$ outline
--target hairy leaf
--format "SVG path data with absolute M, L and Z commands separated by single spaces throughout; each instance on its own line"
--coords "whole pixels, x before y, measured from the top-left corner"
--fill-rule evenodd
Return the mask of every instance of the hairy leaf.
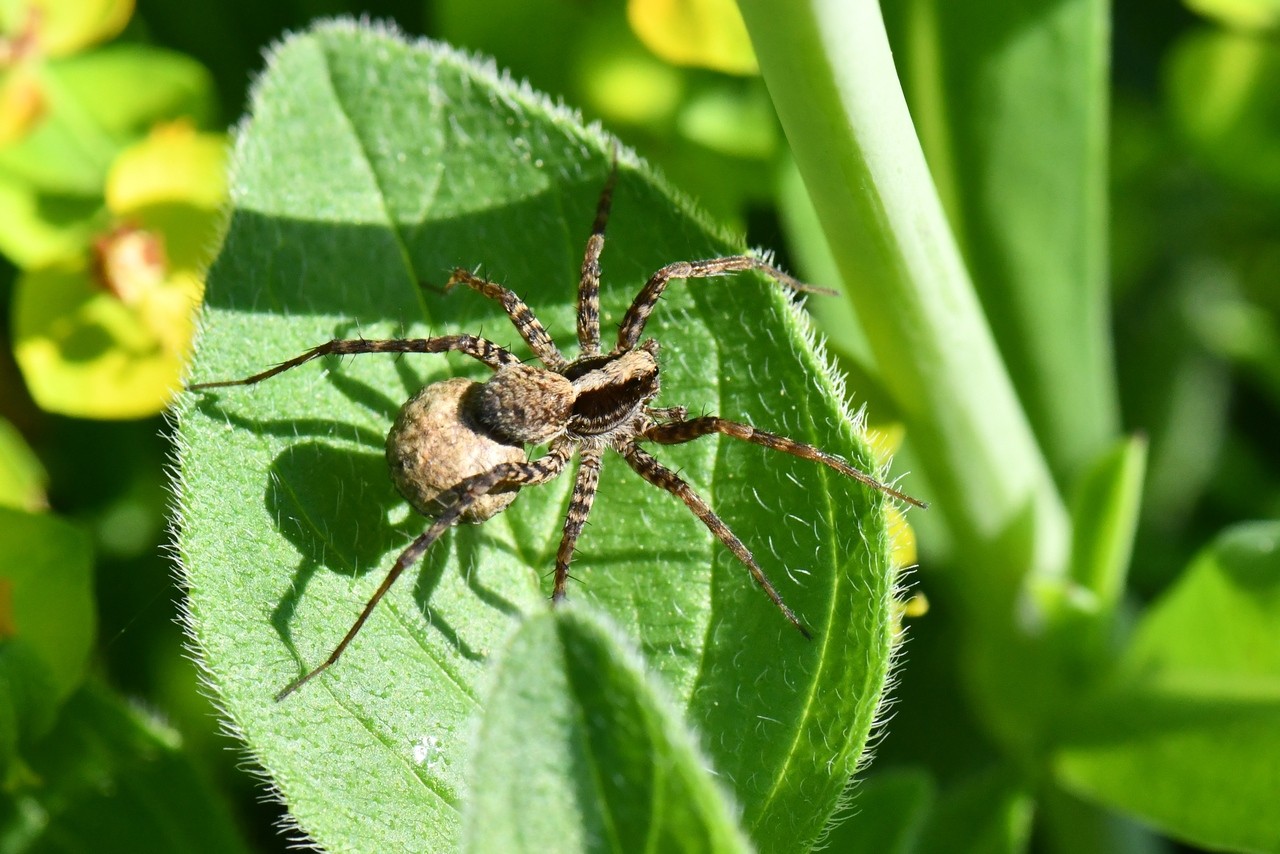
M 569 607 L 536 615 L 523 624 L 497 670 L 494 689 L 480 728 L 465 835 L 467 850 L 517 852 L 627 850 L 670 851 L 749 851 L 723 797 L 666 700 L 647 683 L 641 663 L 606 626 Z M 526 757 L 522 765 L 533 773 L 511 774 L 512 756 Z
M 394 493 L 383 460 L 383 438 L 400 404 L 423 383 L 459 374 L 483 380 L 487 369 L 461 356 L 363 356 L 293 369 L 261 385 L 185 396 L 179 407 L 181 551 L 189 587 L 192 634 L 227 712 L 308 833 L 330 850 L 445 850 L 458 844 L 471 732 L 484 704 L 485 667 L 527 614 L 544 610 L 571 479 L 524 491 L 510 509 L 485 524 L 454 529 L 394 587 L 336 666 L 279 704 L 271 696 L 333 649 L 403 547 L 426 526 Z M 210 274 L 196 382 L 244 377 L 334 337 L 478 333 L 529 356 L 500 306 L 470 291 L 438 292 L 452 266 L 472 267 L 523 295 L 565 352 L 575 354 L 574 298 L 583 249 L 615 143 L 571 114 L 451 49 L 338 23 L 290 40 L 274 51 L 237 144 L 230 233 Z M 581 606 L 602 609 L 632 639 L 684 713 L 721 783 L 732 790 L 748 833 L 765 849 L 816 838 L 864 748 L 889 664 L 891 575 L 882 498 L 821 467 L 739 442 L 708 440 L 653 452 L 685 475 L 738 532 L 816 637 L 806 642 L 757 589 L 746 571 L 675 498 L 645 484 L 610 452 L 590 525 L 579 544 L 570 595 Z M 761 277 L 676 283 L 658 306 L 647 331 L 663 343 L 661 406 L 681 404 L 809 441 L 871 465 L 837 388 L 787 295 Z M 742 251 L 626 152 L 619 152 L 619 179 L 603 257 L 605 339 L 649 273 L 667 262 Z M 541 785 L 523 756 L 512 755 L 509 770 Z

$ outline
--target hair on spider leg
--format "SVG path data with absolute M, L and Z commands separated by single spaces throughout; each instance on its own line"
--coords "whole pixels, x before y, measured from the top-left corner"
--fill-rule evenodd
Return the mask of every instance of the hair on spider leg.
M 578 541 L 593 508 L 605 450 L 613 451 L 646 482 L 678 499 L 737 560 L 785 619 L 806 639 L 813 635 L 786 603 L 746 545 L 677 470 L 666 467 L 641 447 L 641 443 L 675 446 L 715 434 L 818 463 L 895 500 L 924 508 L 922 503 L 818 447 L 705 413 L 690 419 L 687 406 L 652 406 L 661 389 L 657 340 L 643 338 L 648 319 L 672 281 L 723 277 L 748 271 L 760 273 L 794 293 L 835 293 L 800 282 L 757 255 L 735 255 L 669 263 L 651 274 L 619 321 L 615 343 L 607 352 L 602 348 L 599 303 L 601 254 L 617 176 L 616 157 L 598 201 L 577 284 L 577 356 L 567 359 L 524 300 L 510 289 L 462 267 L 454 267 L 444 291 L 462 285 L 499 304 L 534 356 L 528 363 L 487 338 L 465 333 L 421 338 L 331 340 L 264 371 L 239 380 L 199 383 L 188 387 L 194 391 L 258 383 L 325 355 L 458 353 L 477 360 L 493 372 L 483 383 L 456 377 L 424 386 L 402 406 L 386 439 L 386 456 L 393 484 L 412 507 L 431 520 L 425 531 L 404 548 L 347 633 L 324 661 L 276 694 L 279 701 L 336 663 L 390 587 L 408 566 L 415 565 L 447 529 L 459 523 L 481 523 L 507 508 L 521 490 L 560 478 L 576 455 L 572 492 L 552 575 L 552 602 L 564 601 Z M 542 455 L 531 457 L 528 449 L 546 445 Z

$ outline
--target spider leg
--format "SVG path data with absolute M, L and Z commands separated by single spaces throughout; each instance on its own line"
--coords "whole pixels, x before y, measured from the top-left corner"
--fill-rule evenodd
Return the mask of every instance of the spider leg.
M 682 444 L 713 433 L 717 433 L 823 464 L 840 473 L 903 502 L 925 509 L 926 503 L 905 494 L 883 483 L 839 458 L 816 447 L 786 437 L 756 429 L 750 425 L 729 421 L 713 416 L 707 416 L 684 421 L 677 421 L 651 426 L 639 437 L 661 444 Z
M 682 422 L 687 418 L 688 412 L 688 408 L 683 406 L 676 406 L 672 407 L 646 407 L 646 411 L 649 416 L 653 418 Z
M 477 359 L 495 370 L 505 365 L 518 364 L 520 360 L 508 351 L 488 340 L 467 334 L 460 334 L 428 338 L 408 339 L 336 339 L 318 346 L 262 372 L 243 379 L 200 383 L 187 386 L 191 392 L 223 387 L 255 384 L 317 358 L 329 355 L 349 355 L 371 353 L 430 353 L 459 352 Z
M 680 498 L 719 540 L 747 567 L 753 578 L 784 616 L 807 638 L 812 638 L 811 633 L 784 602 L 755 559 L 750 551 L 699 495 L 677 474 L 664 466 L 634 443 L 627 443 L 617 448 L 633 470 L 648 482 L 665 490 Z
M 831 290 L 802 283 L 759 258 L 747 255 L 741 255 L 690 261 L 674 262 L 663 267 L 652 275 L 638 294 L 622 320 L 619 332 L 617 352 L 632 349 L 640 339 L 647 320 L 671 280 L 716 277 L 751 270 L 763 272 L 783 286 L 795 291 L 834 294 Z
M 570 505 L 566 518 L 562 539 L 557 553 L 552 600 L 557 603 L 565 599 L 569 568 L 577 541 L 585 525 L 595 498 L 601 465 L 602 447 L 598 444 L 589 444 L 584 442 L 580 449 L 580 461 Z
M 580 273 L 577 321 L 580 356 L 594 356 L 600 354 L 600 330 L 599 293 L 601 272 L 599 261 L 604 246 L 606 225 L 611 211 L 612 196 L 617 176 L 616 150 L 609 176 L 599 198 L 591 235 L 588 240 Z
M 541 361 L 553 370 L 564 367 L 567 363 L 544 327 L 526 303 L 510 289 L 477 276 L 462 268 L 455 268 L 445 287 L 446 292 L 459 284 L 463 284 L 489 298 L 500 302 L 518 332 Z
M 323 663 L 290 684 L 274 697 L 279 702 L 336 662 L 363 626 L 379 602 L 406 568 L 420 560 L 434 542 L 480 497 L 501 486 L 530 486 L 547 482 L 561 473 L 573 451 L 573 443 L 563 440 L 554 444 L 545 456 L 530 462 L 501 464 L 488 471 L 465 479 L 440 495 L 440 502 L 452 501 L 422 534 L 413 541 L 398 557 L 395 563 L 342 640 Z

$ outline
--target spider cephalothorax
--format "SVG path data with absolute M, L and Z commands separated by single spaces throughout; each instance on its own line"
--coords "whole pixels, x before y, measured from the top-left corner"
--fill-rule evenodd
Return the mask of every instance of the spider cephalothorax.
M 461 352 L 488 365 L 495 373 L 483 383 L 457 378 L 428 385 L 403 406 L 387 438 L 387 456 L 393 482 L 413 507 L 434 521 L 405 549 L 344 638 L 325 661 L 278 693 L 279 700 L 337 661 L 387 590 L 453 523 L 484 521 L 509 506 L 521 488 L 548 482 L 563 473 L 576 452 L 579 462 L 555 567 L 553 602 L 564 598 L 574 549 L 594 502 L 605 448 L 614 449 L 644 480 L 678 497 L 747 568 L 755 581 L 792 624 L 808 638 L 808 630 L 784 602 L 745 545 L 678 474 L 661 464 L 638 443 L 679 444 L 717 433 L 818 462 L 900 500 L 924 506 L 819 448 L 714 416 L 688 418 L 685 407 L 651 407 L 660 389 L 657 341 L 641 340 L 647 319 L 671 280 L 714 277 L 750 270 L 762 271 L 786 288 L 813 291 L 758 257 L 742 255 L 668 264 L 650 276 L 621 321 L 616 345 L 607 353 L 601 351 L 599 306 L 600 260 L 616 172 L 612 173 L 599 199 L 593 230 L 587 244 L 578 287 L 578 358 L 568 361 L 526 304 L 512 290 L 456 268 L 447 287 L 462 284 L 500 302 L 517 330 L 542 364 L 523 364 L 513 353 L 485 339 L 465 334 L 415 339 L 336 339 L 246 379 L 192 385 L 193 390 L 256 383 L 318 357 L 332 354 Z M 550 443 L 546 454 L 530 461 L 525 447 Z

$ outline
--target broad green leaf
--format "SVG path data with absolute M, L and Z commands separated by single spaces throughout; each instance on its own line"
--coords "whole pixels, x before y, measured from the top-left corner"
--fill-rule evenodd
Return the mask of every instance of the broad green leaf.
M 52 732 L 27 754 L 29 767 L 26 779 L 11 788 L 0 802 L 0 849 L 43 854 L 47 852 L 90 851 L 111 854 L 146 851 L 234 854 L 248 850 L 238 833 L 229 810 L 182 749 L 178 734 L 92 682 L 78 690 L 66 703 Z
M 336 666 L 279 704 L 271 696 L 331 652 L 403 547 L 426 526 L 394 493 L 383 460 L 384 435 L 400 404 L 423 383 L 456 374 L 483 379 L 487 370 L 459 356 L 364 356 L 291 370 L 261 385 L 184 397 L 179 406 L 181 534 L 193 636 L 227 712 L 308 833 L 327 849 L 446 850 L 457 845 L 468 770 L 468 739 L 484 701 L 482 682 L 490 653 L 503 648 L 524 614 L 543 612 L 570 487 L 569 477 L 522 493 L 510 509 L 485 524 L 454 529 L 393 588 Z M 211 270 L 195 382 L 246 376 L 334 337 L 481 333 L 528 355 L 499 306 L 469 291 L 444 295 L 419 283 L 441 284 L 453 266 L 475 267 L 518 291 L 568 353 L 576 353 L 574 299 L 583 250 L 614 143 L 563 109 L 447 48 L 341 22 L 290 40 L 273 53 L 236 147 L 232 219 L 222 253 Z M 742 537 L 816 636 L 806 642 L 766 600 L 741 566 L 676 499 L 645 484 L 610 453 L 589 527 L 579 543 L 570 595 L 580 606 L 603 609 L 634 642 L 691 724 L 714 771 L 742 809 L 747 832 L 761 848 L 795 847 L 817 836 L 859 758 L 882 692 L 889 656 L 890 568 L 882 497 L 810 463 L 738 443 L 707 440 L 654 452 L 684 475 Z M 662 405 L 680 404 L 742 420 L 832 449 L 865 466 L 870 458 L 789 296 L 761 278 L 746 276 L 672 286 L 647 329 L 664 344 Z M 740 251 L 623 151 L 604 257 L 603 315 L 610 330 L 649 274 L 669 261 Z M 416 758 L 425 743 L 439 746 L 430 764 Z
M 472 794 L 464 815 L 465 848 L 475 852 L 614 851 L 746 851 L 750 849 L 729 807 L 675 711 L 647 681 L 643 663 L 608 626 L 584 613 L 567 608 L 531 616 L 523 625 L 499 661 L 481 724 L 470 782 Z
M 1131 813 L 1172 835 L 1205 847 L 1268 851 L 1280 848 L 1280 816 L 1273 807 L 1280 786 L 1280 633 L 1280 522 L 1255 522 L 1228 529 L 1191 566 L 1180 581 L 1142 619 L 1115 684 L 1086 711 L 1055 760 L 1056 773 L 1063 786 L 1085 798 Z

